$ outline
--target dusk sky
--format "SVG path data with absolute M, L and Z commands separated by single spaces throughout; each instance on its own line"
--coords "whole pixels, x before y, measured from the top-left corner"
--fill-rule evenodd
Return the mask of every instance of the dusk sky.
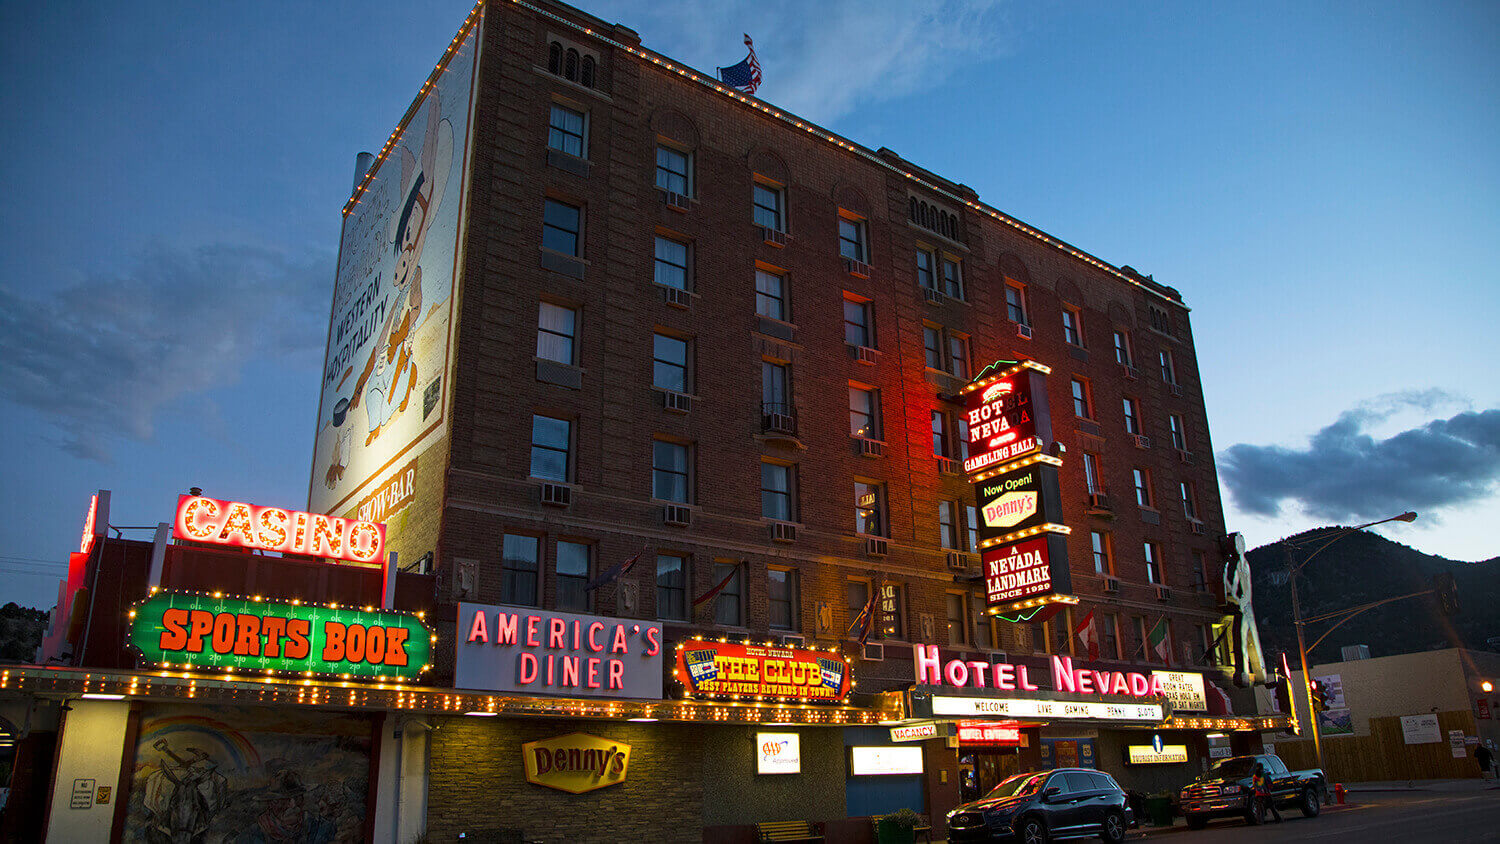
M 1243 531 L 1252 547 L 1320 524 L 1368 522 L 1414 508 L 1420 520 L 1379 530 L 1425 552 L 1471 561 L 1500 555 L 1500 357 L 1493 331 L 1500 319 L 1500 62 L 1500 3 L 1219 3 L 881 2 L 586 0 L 584 10 L 638 30 L 646 46 L 706 72 L 743 58 L 742 31 L 754 36 L 764 76 L 760 97 L 871 148 L 884 147 L 978 192 L 983 201 L 1115 265 L 1130 265 L 1183 292 L 1192 321 L 1229 529 Z M 196 485 L 220 497 L 296 508 L 305 504 L 341 208 L 349 195 L 356 152 L 379 150 L 471 7 L 467 0 L 368 2 L 0 4 L 0 96 L 9 118 L 0 129 L 4 269 L 0 279 L 0 509 L 0 600 L 50 608 L 94 489 L 114 491 L 113 525 L 139 526 L 170 520 L 177 494 Z

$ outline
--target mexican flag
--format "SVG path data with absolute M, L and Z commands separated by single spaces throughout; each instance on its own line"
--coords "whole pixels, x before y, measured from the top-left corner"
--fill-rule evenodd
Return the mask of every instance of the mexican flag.
M 1162 661 L 1170 665 L 1172 663 L 1171 658 L 1167 623 L 1164 615 L 1149 633 L 1148 638 L 1151 647 Z
M 1090 610 L 1075 629 L 1075 634 L 1083 645 L 1090 660 L 1097 660 L 1099 656 L 1099 630 L 1094 618 L 1094 612 Z

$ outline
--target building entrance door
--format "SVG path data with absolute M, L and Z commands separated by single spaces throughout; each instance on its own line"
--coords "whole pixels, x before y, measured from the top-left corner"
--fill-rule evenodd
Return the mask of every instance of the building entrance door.
M 960 751 L 961 789 L 963 802 L 979 799 L 1008 777 L 1021 772 L 1018 753 L 1014 748 L 976 748 L 964 748 Z

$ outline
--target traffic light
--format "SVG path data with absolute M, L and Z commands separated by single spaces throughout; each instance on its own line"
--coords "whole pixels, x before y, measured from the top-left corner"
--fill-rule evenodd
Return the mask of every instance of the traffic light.
M 1288 680 L 1284 677 L 1276 681 L 1267 684 L 1268 689 L 1272 692 L 1280 712 L 1289 715 L 1294 714 Z
M 1309 681 L 1309 687 L 1312 703 L 1313 713 L 1319 713 L 1325 711 L 1327 707 L 1326 691 L 1323 685 L 1320 681 L 1314 679 Z
M 1459 614 L 1459 604 L 1454 575 L 1450 572 L 1441 572 L 1433 575 L 1433 592 L 1438 604 L 1441 613 L 1445 616 L 1451 617 Z

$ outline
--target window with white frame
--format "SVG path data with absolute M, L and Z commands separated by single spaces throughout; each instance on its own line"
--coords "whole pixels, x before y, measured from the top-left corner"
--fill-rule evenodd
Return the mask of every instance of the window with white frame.
M 916 273 L 919 286 L 927 289 L 938 290 L 935 263 L 935 253 L 929 250 L 919 248 L 916 252 Z
M 655 239 L 654 272 L 654 280 L 656 284 L 680 290 L 689 290 L 689 244 L 658 235 Z
M 941 291 L 948 297 L 962 300 L 964 296 L 964 287 L 962 265 L 960 260 L 944 256 L 941 262 L 943 286 Z
M 970 371 L 969 338 L 965 335 L 950 332 L 948 339 L 949 355 L 949 373 L 962 380 L 968 380 Z
M 656 150 L 656 186 L 666 191 L 686 196 L 691 195 L 691 171 L 689 154 L 668 146 L 659 145 Z
M 1138 505 L 1143 508 L 1152 509 L 1152 501 L 1149 469 L 1135 468 L 1132 471 L 1135 491 Z
M 1084 346 L 1081 326 L 1081 312 L 1077 307 L 1064 306 L 1062 313 L 1064 338 L 1067 343 L 1080 347 Z
M 585 135 L 586 115 L 582 112 L 554 103 L 551 107 L 549 124 L 548 147 L 580 158 L 585 158 Z
M 1177 382 L 1173 355 L 1170 350 L 1162 349 L 1159 353 L 1159 359 L 1163 381 L 1176 386 Z
M 1092 420 L 1093 416 L 1092 403 L 1088 382 L 1074 377 L 1071 381 L 1071 391 L 1075 416 L 1079 418 Z
M 536 356 L 541 359 L 569 365 L 576 364 L 575 340 L 576 334 L 577 313 L 576 309 L 561 306 L 546 302 L 541 302 L 539 308 L 538 330 Z
M 1179 485 L 1184 514 L 1187 519 L 1191 521 L 1198 521 L 1198 513 L 1196 505 L 1194 485 L 1188 481 L 1181 481 Z
M 873 335 L 871 315 L 872 305 L 868 300 L 853 298 L 851 294 L 846 294 L 843 302 L 844 320 L 844 334 L 846 343 L 854 346 L 874 348 L 875 344 Z
M 868 262 L 868 254 L 866 240 L 866 228 L 865 221 L 844 216 L 840 216 L 838 220 L 839 247 L 841 257 L 858 262 Z
M 502 571 L 500 603 L 528 606 L 539 606 L 537 585 L 539 541 L 535 536 L 520 534 L 504 534 L 502 541 Z
M 530 477 L 540 479 L 566 483 L 570 476 L 571 421 L 539 414 L 534 414 L 531 446 Z
M 1187 446 L 1185 438 L 1185 431 L 1182 417 L 1177 414 L 1169 414 L 1169 428 L 1173 447 L 1180 450 L 1186 450 Z
M 1136 401 L 1130 397 L 1123 398 L 1123 407 L 1124 425 L 1125 429 L 1128 434 L 1137 435 L 1141 434 L 1141 429 L 1137 409 Z
M 756 308 L 759 315 L 778 320 L 788 321 L 788 314 L 785 276 L 768 270 L 756 269 Z
M 756 181 L 753 187 L 753 219 L 755 224 L 776 231 L 785 231 L 783 204 L 784 193 L 781 189 Z
M 1024 288 L 1020 285 L 1008 282 L 1005 287 L 1007 314 L 1011 321 L 1023 325 L 1029 325 L 1027 313 Z
M 795 521 L 793 514 L 793 466 L 767 461 L 762 461 L 761 466 L 761 500 L 763 517 L 788 522 Z
M 951 646 L 960 647 L 968 644 L 968 617 L 966 596 L 961 593 L 950 593 L 945 594 L 945 603 L 948 640 Z
M 849 388 L 850 406 L 850 428 L 851 436 L 875 440 L 881 440 L 879 413 L 878 391 L 875 389 L 851 384 Z
M 1084 452 L 1082 461 L 1084 469 L 1087 490 L 1090 495 L 1103 494 L 1103 489 L 1099 467 L 1099 457 L 1091 452 Z
M 1156 542 L 1145 541 L 1143 545 L 1143 554 L 1147 579 L 1148 584 L 1164 584 L 1161 565 L 1160 550 Z
M 1113 343 L 1117 362 L 1125 366 L 1129 366 L 1133 365 L 1133 358 L 1131 353 L 1130 340 L 1127 332 L 1119 330 L 1115 330 L 1112 335 Z
M 683 393 L 689 392 L 690 385 L 688 375 L 689 341 L 656 332 L 653 336 L 653 387 Z
M 553 252 L 576 257 L 581 255 L 581 209 L 577 206 L 549 198 L 544 201 L 543 230 L 543 247 Z
M 1095 572 L 1104 575 L 1115 575 L 1115 568 L 1112 553 L 1111 537 L 1107 532 L 1097 531 L 1091 531 L 1092 554 Z
M 690 448 L 687 444 L 658 439 L 653 441 L 653 454 L 652 475 L 653 499 L 688 505 L 691 496 L 690 475 Z
M 940 531 L 940 548 L 959 550 L 959 526 L 957 522 L 958 502 L 946 500 L 938 501 L 938 523 Z

